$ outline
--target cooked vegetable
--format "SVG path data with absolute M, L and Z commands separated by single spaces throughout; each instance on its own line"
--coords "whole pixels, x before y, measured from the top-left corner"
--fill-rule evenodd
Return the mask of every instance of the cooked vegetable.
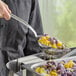
M 49 61 L 44 65 L 39 66 L 35 68 L 35 72 L 36 72 L 43 75 L 44 76 L 76 76 L 76 61 L 68 60 L 70 61 L 64 62 L 66 61 L 62 61 L 58 63 L 57 63 L 53 61 Z M 41 68 L 41 69 L 40 70 L 40 68 Z
M 64 47 L 63 43 L 55 38 L 53 36 L 53 38 L 47 35 L 44 35 L 40 37 L 38 41 L 40 43 L 47 46 L 54 48 L 63 49 Z

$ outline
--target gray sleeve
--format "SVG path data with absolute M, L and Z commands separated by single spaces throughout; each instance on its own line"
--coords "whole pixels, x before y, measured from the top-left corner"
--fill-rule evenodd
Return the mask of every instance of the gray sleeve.
M 38 0 L 32 0 L 32 4 L 30 16 L 29 20 L 29 24 L 35 29 L 38 35 L 42 35 L 43 33 L 42 23 L 40 13 L 39 7 Z M 34 38 L 34 34 L 29 30 L 28 34 L 27 35 L 27 44 L 25 49 L 24 50 L 25 55 L 28 55 L 33 54 L 39 52 L 40 52 L 40 48 L 35 37 Z
M 7 22 L 8 21 L 3 22 L 1 22 L 5 24 L 1 24 L 4 26 L 3 29 L 3 37 L 2 44 L 3 50 L 5 50 L 8 57 L 8 61 L 9 60 L 15 59 L 19 57 L 24 56 L 23 51 L 23 46 L 22 42 L 26 42 L 23 40 L 27 38 L 23 38 L 25 37 L 22 30 L 21 31 L 21 27 L 18 26 L 17 21 L 16 21 L 12 19 L 11 20 Z M 6 22 L 7 23 L 5 23 L 5 22 Z

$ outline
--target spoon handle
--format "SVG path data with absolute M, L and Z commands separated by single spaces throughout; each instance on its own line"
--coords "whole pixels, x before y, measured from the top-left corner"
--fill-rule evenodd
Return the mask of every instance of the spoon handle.
M 13 14 L 11 14 L 11 17 L 16 20 L 23 24 L 24 25 L 28 28 L 34 33 L 35 37 L 37 37 L 37 34 L 35 30 L 24 20 L 17 16 Z

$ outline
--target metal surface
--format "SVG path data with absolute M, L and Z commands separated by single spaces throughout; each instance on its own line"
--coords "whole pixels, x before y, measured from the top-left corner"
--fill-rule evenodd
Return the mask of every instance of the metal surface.
M 44 60 L 40 58 L 35 55 L 32 55 L 24 57 L 18 59 L 18 61 L 17 63 L 17 59 L 11 61 L 6 64 L 7 67 L 10 71 L 11 75 L 9 76 L 19 75 L 17 76 L 22 76 L 24 75 L 20 72 L 23 68 L 22 66 L 22 62 L 23 64 L 24 62 L 27 68 L 29 65 L 27 64 L 32 64 L 37 63 L 43 61 L 44 61 Z M 30 72 L 26 67 L 27 70 L 27 74 L 26 72 L 27 76 L 31 76 L 28 74 L 32 74 L 30 75 L 33 76 L 32 72 Z M 18 65 L 16 64 L 18 63 Z M 22 75 L 20 75 L 21 73 Z
M 73 55 L 76 54 L 76 49 L 72 51 L 71 51 L 60 58 L 68 57 Z
M 34 64 L 30 67 L 28 68 L 32 69 L 33 73 L 34 76 L 43 76 L 40 74 L 35 72 L 34 69 L 35 68 L 39 66 L 44 65 L 47 63 L 45 62 L 39 62 L 41 63 Z M 72 56 L 74 57 L 61 58 L 61 59 L 52 60 L 55 61 L 57 63 L 63 60 L 65 61 L 72 60 L 76 60 L 76 56 Z
M 36 74 L 32 68 L 36 65 L 33 64 L 41 63 L 39 64 L 46 62 L 46 60 L 41 58 L 40 56 L 44 54 L 41 53 L 37 53 L 39 54 L 36 54 L 24 57 L 18 59 L 18 61 L 19 65 L 17 66 L 16 64 L 17 60 L 13 60 L 7 63 L 7 67 L 11 72 L 12 70 L 14 75 L 14 73 L 17 74 L 19 76 L 18 74 L 20 73 L 16 73 L 22 70 L 20 69 L 27 69 L 27 76 L 38 76 L 40 75 Z M 76 59 L 76 55 L 75 57 L 76 53 L 76 51 L 75 53 L 76 49 L 73 50 L 73 52 L 75 52 L 68 56 L 74 56 L 72 57 L 67 58 L 69 59 Z M 67 60 L 66 56 L 65 58 L 57 59 L 55 59 L 55 61 L 59 61 L 63 59 L 64 61 L 64 59 Z M 23 76 L 25 76 L 24 74 Z

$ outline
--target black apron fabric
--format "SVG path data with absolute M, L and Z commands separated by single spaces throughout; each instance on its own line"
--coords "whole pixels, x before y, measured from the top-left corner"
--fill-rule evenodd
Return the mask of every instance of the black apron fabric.
M 20 57 L 32 54 L 39 52 L 40 52 L 40 49 L 37 43 L 36 39 L 34 35 L 29 29 L 25 27 L 20 23 L 17 21 L 13 19 L 12 19 L 8 21 L 4 20 L 5 19 L 0 19 L 0 48 L 2 48 L 5 50 L 1 50 L 0 53 L 0 76 L 9 76 L 5 73 L 7 72 L 5 64 L 9 61 Z M 38 0 L 3 0 L 7 5 L 8 3 L 9 8 L 11 9 L 12 13 L 20 17 L 29 23 L 36 31 L 38 35 L 42 35 L 43 33 L 42 25 L 41 20 L 40 13 L 39 9 Z

